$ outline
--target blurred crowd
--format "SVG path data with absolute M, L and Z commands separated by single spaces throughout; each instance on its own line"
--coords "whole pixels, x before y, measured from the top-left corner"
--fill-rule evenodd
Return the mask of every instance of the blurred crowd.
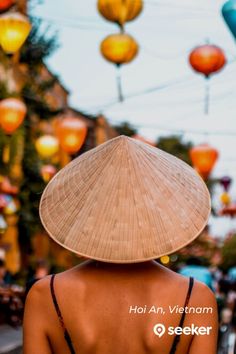
M 178 271 L 183 275 L 188 276 L 192 276 L 196 279 L 206 284 L 215 294 L 218 306 L 219 327 L 218 344 L 218 354 L 236 354 L 236 266 L 224 272 L 216 267 L 207 267 L 202 264 L 200 258 L 191 257 Z

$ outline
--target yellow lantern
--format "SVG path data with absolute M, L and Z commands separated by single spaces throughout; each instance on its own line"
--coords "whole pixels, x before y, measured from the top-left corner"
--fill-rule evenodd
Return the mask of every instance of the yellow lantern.
M 115 34 L 107 36 L 102 42 L 100 48 L 102 54 L 105 59 L 117 65 L 117 69 L 123 64 L 131 62 L 136 56 L 138 52 L 138 45 L 134 39 L 128 34 L 120 33 L 122 34 Z M 117 83 L 119 96 L 119 100 L 122 101 L 123 99 L 121 84 L 121 78 L 118 73 L 117 79 Z
M 121 33 L 122 34 L 113 34 L 108 36 L 102 41 L 100 49 L 101 49 L 101 52 L 105 59 L 119 66 L 119 65 L 131 62 L 136 56 L 138 52 L 138 45 L 136 42 L 130 35 Z
M 220 199 L 221 203 L 225 205 L 229 205 L 231 203 L 231 199 L 230 195 L 226 192 L 225 192 L 221 194 Z
M 169 263 L 170 261 L 170 257 L 167 255 L 163 256 L 160 258 L 161 263 L 165 265 Z
M 0 102 L 0 125 L 5 132 L 5 133 L 10 134 L 14 132 L 20 125 L 23 121 L 25 117 L 27 110 L 26 106 L 21 100 L 14 98 L 7 98 L 9 99 L 5 99 Z
M 24 16 L 18 13 L 12 13 L 10 12 L 0 16 L 0 43 L 3 49 L 6 53 L 11 54 L 17 52 L 21 47 L 27 38 L 29 34 L 31 29 L 31 25 L 28 19 Z
M 36 149 L 39 154 L 42 158 L 47 158 L 45 159 L 52 157 L 59 149 L 59 143 L 58 139 L 50 135 L 45 135 L 43 136 L 42 136 L 36 140 Z
M 143 7 L 143 1 L 141 0 L 98 0 L 97 6 L 100 13 L 103 17 L 109 21 L 117 23 L 118 23 L 122 28 L 125 22 L 134 20 L 141 12 Z

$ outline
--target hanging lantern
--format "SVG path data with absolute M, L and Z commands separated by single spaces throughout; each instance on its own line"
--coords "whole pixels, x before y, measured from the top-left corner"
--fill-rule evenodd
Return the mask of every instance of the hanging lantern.
M 43 135 L 36 140 L 36 149 L 39 154 L 42 158 L 46 158 L 46 159 L 51 157 L 58 152 L 59 148 L 59 143 L 58 139 L 50 135 Z
M 127 34 L 122 33 L 120 34 L 115 34 L 107 36 L 102 42 L 100 48 L 102 54 L 105 59 L 112 63 L 116 64 L 118 70 L 122 64 L 130 63 L 136 56 L 138 52 L 138 44 L 131 36 Z M 123 97 L 122 93 L 120 72 L 118 71 L 117 82 L 118 91 L 119 95 L 119 100 L 123 102 Z
M 204 75 L 207 80 L 212 74 L 220 71 L 224 67 L 226 63 L 226 58 L 224 53 L 222 49 L 214 45 L 207 44 L 200 46 L 196 47 L 190 54 L 189 59 L 190 64 L 195 71 Z M 205 105 L 205 113 L 208 114 L 209 102 L 209 88 L 206 84 Z
M 102 41 L 100 49 L 101 49 L 101 52 L 105 59 L 117 65 L 120 65 L 131 62 L 136 56 L 138 52 L 138 46 L 136 42 L 130 35 L 126 34 L 113 34 L 108 36 Z
M 3 216 L 3 215 L 0 214 L 0 234 L 2 234 L 6 231 L 7 227 L 7 224 Z
M 143 1 L 141 0 L 115 0 L 117 1 L 111 0 L 98 0 L 97 4 L 98 10 L 103 17 L 109 21 L 114 22 L 118 24 L 122 27 L 123 27 L 124 23 L 130 21 L 134 20 L 141 12 L 143 7 Z
M 85 140 L 87 133 L 87 127 L 85 123 L 81 120 L 77 118 L 73 117 L 69 117 L 65 118 L 60 122 L 57 130 L 57 134 L 59 139 L 60 145 L 64 151 L 68 153 L 69 154 L 74 154 L 78 152 L 82 146 Z
M 191 65 L 194 70 L 208 77 L 212 74 L 217 72 L 221 70 L 224 66 L 226 62 L 225 54 L 224 54 L 223 50 L 218 47 L 214 45 L 207 44 L 195 48 L 191 53 L 189 59 Z
M 233 35 L 236 39 L 236 0 L 229 0 L 223 5 L 222 10 L 222 14 L 225 21 Z
M 229 205 L 231 203 L 231 199 L 230 195 L 226 192 L 225 192 L 221 194 L 220 199 L 220 200 L 223 205 Z
M 211 172 L 218 158 L 218 151 L 215 149 L 206 144 L 202 144 L 192 148 L 190 151 L 190 156 L 193 166 L 202 177 L 203 179 L 207 179 Z
M 0 43 L 4 51 L 8 54 L 12 54 L 18 51 L 21 47 L 27 38 L 29 34 L 31 29 L 31 25 L 29 21 L 26 17 L 21 14 L 17 13 L 12 13 L 10 12 L 0 16 Z
M 55 167 L 56 166 L 50 165 L 44 165 L 43 167 L 42 165 L 41 172 L 40 170 L 41 174 L 41 175 L 45 183 L 49 182 L 52 177 L 56 174 L 57 170 Z
M 8 99 L 1 100 L 0 103 L 0 125 L 2 129 L 3 129 L 5 133 L 10 134 L 14 132 L 22 123 L 26 115 L 27 110 L 26 106 L 21 100 L 14 98 L 6 98 Z
M 13 5 L 14 1 L 12 0 L 0 0 L 0 12 L 4 12 L 6 11 Z
M 231 184 L 232 180 L 230 177 L 226 176 L 225 176 L 220 179 L 220 183 L 224 189 L 225 191 L 226 192 L 227 192 Z

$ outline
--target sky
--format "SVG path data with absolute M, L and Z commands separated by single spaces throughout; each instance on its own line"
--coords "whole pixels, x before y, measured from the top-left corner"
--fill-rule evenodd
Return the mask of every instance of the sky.
M 58 31 L 60 47 L 47 61 L 51 70 L 58 75 L 65 86 L 70 92 L 70 105 L 84 112 L 94 114 L 103 113 L 111 124 L 118 124 L 127 120 L 146 138 L 156 141 L 158 137 L 175 133 L 180 134 L 186 141 L 191 140 L 194 144 L 207 143 L 219 150 L 219 157 L 213 172 L 213 177 L 229 176 L 236 177 L 236 59 L 236 44 L 221 15 L 221 8 L 225 1 L 217 0 L 144 0 L 144 8 L 142 14 L 134 21 L 127 24 L 125 30 L 135 38 L 139 45 L 139 54 L 132 63 L 122 66 L 121 75 L 123 91 L 125 98 L 124 102 L 118 102 L 116 82 L 117 72 L 115 66 L 104 60 L 100 53 L 100 43 L 108 35 L 120 31 L 116 25 L 103 19 L 97 10 L 96 0 L 44 0 L 44 2 L 31 9 L 31 13 L 44 20 L 45 25 L 51 24 L 51 31 Z M 208 116 L 204 112 L 205 81 L 203 76 L 194 72 L 188 62 L 188 56 L 192 49 L 207 42 L 217 45 L 224 50 L 228 63 L 222 71 L 210 78 L 210 106 Z M 221 236 L 236 226 L 236 222 L 226 218 L 212 218 L 210 222 L 212 233 Z M 223 189 L 217 186 L 212 203 L 219 208 L 219 196 Z M 230 192 L 232 198 L 236 200 L 236 183 L 233 183 Z

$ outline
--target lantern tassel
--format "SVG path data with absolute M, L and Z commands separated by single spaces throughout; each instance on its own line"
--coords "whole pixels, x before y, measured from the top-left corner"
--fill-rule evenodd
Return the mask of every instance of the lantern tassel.
M 209 77 L 206 77 L 205 92 L 205 114 L 208 115 L 209 113 L 210 97 L 210 86 Z
M 124 100 L 124 99 L 122 91 L 121 73 L 120 65 L 118 63 L 117 68 L 117 84 L 118 94 L 119 102 L 123 102 Z

